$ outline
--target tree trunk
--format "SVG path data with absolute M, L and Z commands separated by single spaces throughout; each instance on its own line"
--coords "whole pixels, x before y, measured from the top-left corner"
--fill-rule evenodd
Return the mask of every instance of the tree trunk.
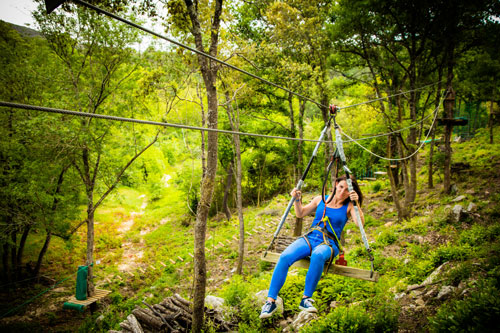
M 240 138 L 238 135 L 234 135 L 233 138 L 235 146 L 236 156 L 236 174 L 237 196 L 237 205 L 239 224 L 239 240 L 238 255 L 237 274 L 242 274 L 242 270 L 244 258 L 245 233 L 243 213 L 242 210 L 242 188 L 241 184 L 242 176 L 241 151 L 240 146 Z M 239 125 L 237 125 L 235 131 L 239 131 Z
M 447 90 L 447 94 L 444 103 L 444 109 L 446 117 L 450 119 L 453 118 L 453 107 L 455 99 L 455 93 L 452 87 L 453 74 L 454 60 L 454 46 L 449 44 L 447 53 L 448 59 L 448 63 L 447 84 L 446 86 Z M 443 192 L 449 194 L 451 189 L 451 140 L 453 125 L 447 121 L 446 127 L 445 125 L 444 142 L 445 150 L 444 169 Z
M 391 188 L 392 197 L 398 213 L 398 220 L 400 221 L 405 218 L 406 218 L 405 212 L 401 205 L 397 189 L 397 183 L 396 183 L 393 171 L 391 167 L 391 163 L 389 161 L 389 164 L 387 168 L 387 173 L 389 177 Z M 392 136 L 388 136 L 387 150 L 387 154 L 388 158 L 392 158 L 393 147 L 393 141 L 394 141 Z
M 42 248 L 39 253 L 38 258 L 33 274 L 34 277 L 38 277 L 41 267 L 42 262 L 48 248 L 51 240 L 52 232 L 51 230 L 47 230 L 46 238 Z
M 244 221 L 242 209 L 242 189 L 241 185 L 242 173 L 241 156 L 240 139 L 239 135 L 232 134 L 235 154 L 236 174 L 236 188 L 237 186 L 236 197 L 239 225 L 239 235 L 238 258 L 236 273 L 241 275 L 242 273 L 244 258 L 245 232 Z M 230 103 L 229 92 L 226 90 L 226 101 L 227 105 L 226 110 L 232 131 L 238 132 L 240 123 L 239 116 L 239 111 L 235 111 Z
M 232 162 L 230 162 L 226 171 L 227 172 L 226 183 L 223 200 L 222 204 L 224 212 L 228 221 L 231 219 L 231 212 L 228 205 L 228 200 L 229 194 L 232 184 L 233 175 L 233 171 Z
M 17 250 L 16 252 L 17 246 L 17 232 L 15 229 L 13 232 L 12 230 L 11 237 L 12 245 L 10 249 L 11 249 L 11 270 L 12 278 L 16 279 L 15 278 L 15 277 L 17 269 Z
M 8 243 L 6 242 L 3 246 L 2 260 L 3 266 L 4 277 L 7 282 L 9 279 L 10 269 L 8 257 L 10 251 L 10 247 Z
M 17 257 L 16 262 L 17 266 L 16 269 L 16 273 L 19 277 L 20 276 L 22 267 L 22 259 L 25 246 L 27 238 L 31 229 L 31 226 L 26 226 L 24 230 L 22 235 L 17 253 Z
M 428 175 L 428 188 L 430 189 L 434 188 L 433 179 L 433 172 L 434 174 L 433 165 L 433 160 L 435 141 L 436 128 L 436 124 L 434 124 L 434 126 L 431 131 L 431 139 L 429 151 Z M 441 96 L 441 87 L 442 71 L 440 67 L 439 72 L 439 81 L 436 92 L 435 108 L 435 112 L 438 112 Z
M 201 193 L 196 216 L 194 242 L 194 287 L 192 327 L 192 332 L 198 333 L 202 331 L 204 316 L 204 303 L 206 284 L 206 268 L 205 249 L 206 223 L 214 189 L 217 164 L 218 142 L 218 135 L 214 132 L 208 132 L 206 143 L 207 148 L 206 173 L 202 176 Z M 218 125 L 218 107 L 216 83 L 218 67 L 216 63 L 199 54 L 198 55 L 198 61 L 205 86 L 208 106 L 207 119 L 208 128 L 217 129 Z M 214 12 L 211 21 L 209 54 L 215 58 L 217 54 L 218 42 L 222 9 L 222 0 L 216 0 L 213 8 Z M 200 22 L 198 18 L 198 2 L 195 8 L 191 0 L 185 0 L 186 5 L 191 22 L 191 33 L 194 38 L 197 51 L 204 52 L 203 39 Z
M 87 294 L 89 297 L 95 295 L 95 290 L 93 282 L 93 265 L 92 267 L 93 262 L 94 244 L 94 218 L 93 201 L 92 203 L 93 197 L 93 192 L 90 192 L 89 203 L 88 201 L 87 218 L 87 241 L 86 264 L 88 266 L 87 287 Z
M 299 102 L 299 117 L 298 122 L 299 138 L 303 140 L 303 134 L 304 130 L 303 125 L 303 119 L 305 110 L 306 102 L 304 99 Z M 301 177 L 303 170 L 302 166 L 303 162 L 303 153 L 302 149 L 303 143 L 302 141 L 298 141 L 297 146 L 297 178 Z M 303 224 L 303 218 L 296 217 L 293 235 L 297 237 L 302 234 Z
M 259 170 L 259 179 L 257 195 L 257 207 L 260 207 L 261 189 L 262 180 L 263 176 L 263 171 L 265 167 L 266 159 L 266 155 L 264 155 L 264 160 Z
M 452 155 L 451 146 L 451 140 L 453 125 L 448 122 L 445 127 L 444 140 L 445 147 L 444 151 L 445 155 L 444 164 L 444 172 L 443 193 L 450 193 L 451 187 L 451 153 Z M 455 94 L 450 84 L 448 87 L 448 92 L 444 102 L 444 106 L 446 117 L 450 120 L 453 116 L 453 105 L 455 97 Z
M 488 122 L 489 132 L 489 143 L 492 144 L 494 143 L 493 133 L 494 121 L 494 102 L 492 101 L 490 101 L 490 109 Z

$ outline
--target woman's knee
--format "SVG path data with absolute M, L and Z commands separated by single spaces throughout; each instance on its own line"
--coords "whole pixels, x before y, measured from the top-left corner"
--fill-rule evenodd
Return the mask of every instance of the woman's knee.
M 319 261 L 324 262 L 328 260 L 333 254 L 333 250 L 334 249 L 329 246 L 325 245 L 321 245 L 315 249 L 314 250 L 311 256 L 311 261 Z

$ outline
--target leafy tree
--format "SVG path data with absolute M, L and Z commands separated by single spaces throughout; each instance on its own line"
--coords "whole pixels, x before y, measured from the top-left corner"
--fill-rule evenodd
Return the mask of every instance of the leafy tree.
M 67 220 L 75 217 L 77 211 L 74 203 L 78 198 L 78 192 L 71 188 L 71 182 L 64 181 L 72 176 L 68 174 L 69 161 L 63 152 L 68 150 L 61 137 L 65 135 L 64 126 L 49 116 L 15 109 L 4 109 L 0 116 L 2 120 L 1 132 L 3 139 L 0 151 L 0 167 L 2 171 L 1 202 L 0 213 L 4 222 L 0 227 L 2 231 L 1 244 L 4 272 L 8 278 L 18 278 L 22 271 L 24 247 L 31 231 L 46 231 L 46 245 L 53 232 L 64 232 L 68 227 Z M 0 99 L 19 103 L 40 104 L 48 96 L 59 100 L 62 90 L 53 82 L 62 76 L 58 71 L 60 64 L 53 56 L 45 40 L 39 37 L 22 37 L 8 24 L 0 22 L 0 42 L 3 51 L 0 55 L 1 68 L 0 83 L 3 88 L 0 94 Z M 46 250 L 45 245 L 41 250 L 34 270 L 30 272 L 37 275 Z
M 54 53 L 62 60 L 67 80 L 60 83 L 65 87 L 69 88 L 71 93 L 65 94 L 65 98 L 58 101 L 66 107 L 93 114 L 100 112 L 124 116 L 135 111 L 121 96 L 127 95 L 123 84 L 135 72 L 135 66 L 125 66 L 126 62 L 130 60 L 133 52 L 127 45 L 137 40 L 137 35 L 122 24 L 110 21 L 87 9 L 68 4 L 62 10 L 58 10 L 46 16 L 41 3 L 34 15 L 40 30 L 47 40 Z M 94 291 L 92 280 L 93 276 L 92 270 L 94 243 L 94 218 L 96 210 L 111 192 L 115 189 L 126 170 L 140 155 L 156 142 L 158 133 L 151 139 L 146 135 L 136 135 L 135 145 L 126 145 L 121 130 L 108 123 L 83 119 L 65 119 L 65 124 L 71 133 L 66 138 L 73 148 L 66 156 L 80 179 L 86 198 L 86 219 L 73 228 L 73 232 L 85 222 L 87 226 L 87 255 L 86 262 L 89 267 L 88 291 L 91 296 Z M 149 139 L 148 145 L 143 143 Z

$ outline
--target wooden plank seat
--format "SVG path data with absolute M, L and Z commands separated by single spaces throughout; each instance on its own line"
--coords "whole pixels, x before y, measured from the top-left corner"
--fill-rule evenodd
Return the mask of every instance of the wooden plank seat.
M 339 275 L 373 282 L 377 282 L 379 278 L 379 273 L 374 271 L 373 273 L 369 270 L 346 266 L 338 265 L 332 263 L 327 273 Z M 281 236 L 276 238 L 275 245 L 271 251 L 267 253 L 266 257 L 262 256 L 261 260 L 273 263 L 277 263 L 281 253 L 288 245 L 296 239 L 291 237 L 285 236 Z M 309 256 L 308 258 L 302 259 L 294 263 L 292 267 L 309 268 Z
M 68 299 L 68 303 L 70 303 L 82 306 L 87 306 L 105 297 L 112 292 L 108 290 L 96 289 L 94 295 L 90 297 L 89 297 L 85 300 L 77 300 L 75 296 L 71 296 L 69 300 Z

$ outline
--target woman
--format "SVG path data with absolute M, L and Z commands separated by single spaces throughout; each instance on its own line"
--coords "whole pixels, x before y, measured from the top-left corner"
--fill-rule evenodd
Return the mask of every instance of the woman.
M 285 282 L 289 267 L 295 262 L 310 255 L 310 264 L 305 281 L 305 288 L 299 309 L 311 312 L 318 312 L 313 305 L 314 300 L 311 298 L 321 277 L 325 262 L 334 258 L 339 252 L 338 242 L 349 215 L 356 221 L 352 200 L 357 200 L 361 206 L 363 196 L 355 179 L 351 177 L 354 191 L 349 193 L 345 175 L 335 180 L 336 191 L 332 200 L 326 200 L 326 208 L 321 196 L 317 196 L 308 204 L 303 206 L 301 202 L 301 192 L 295 189 L 290 194 L 295 198 L 294 207 L 296 216 L 300 218 L 316 211 L 315 217 L 309 232 L 295 241 L 283 251 L 274 270 L 268 293 L 268 298 L 261 311 L 260 318 L 268 318 L 276 311 L 277 307 L 275 303 L 279 291 Z M 361 219 L 364 226 L 364 216 L 360 210 Z

